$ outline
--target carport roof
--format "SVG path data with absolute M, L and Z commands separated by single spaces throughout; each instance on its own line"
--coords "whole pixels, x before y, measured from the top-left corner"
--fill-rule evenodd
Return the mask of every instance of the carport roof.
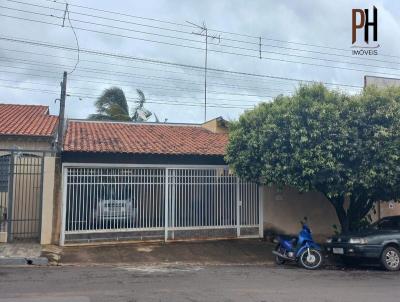
M 107 153 L 157 154 L 174 155 L 193 155 L 224 156 L 228 140 L 228 135 L 225 133 L 215 133 L 202 127 L 201 125 L 193 124 L 132 123 L 118 122 L 103 122 L 70 120 L 66 131 L 64 145 L 64 152 L 84 152 Z
M 49 115 L 49 110 L 48 106 L 32 105 L 6 104 L 0 104 L 0 135 L 21 136 L 27 136 L 50 137 L 54 134 L 57 123 L 57 116 Z

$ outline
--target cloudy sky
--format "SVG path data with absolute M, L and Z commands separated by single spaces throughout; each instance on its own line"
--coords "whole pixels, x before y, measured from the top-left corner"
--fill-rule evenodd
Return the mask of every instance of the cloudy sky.
M 209 39 L 207 93 L 208 102 L 207 119 L 219 116 L 234 120 L 245 110 L 263 101 L 267 101 L 279 94 L 290 94 L 302 80 L 329 83 L 330 87 L 356 93 L 363 84 L 364 74 L 400 78 L 400 1 L 325 1 L 221 0 L 201 1 L 153 0 L 139 1 L 69 0 L 69 16 L 79 41 L 79 63 L 74 71 L 78 55 L 75 38 L 67 17 L 62 28 L 65 7 L 64 0 L 0 0 L 0 103 L 48 104 L 52 114 L 58 114 L 59 84 L 64 70 L 68 72 L 68 95 L 66 109 L 68 118 L 85 118 L 95 110 L 93 103 L 105 88 L 116 86 L 123 88 L 132 109 L 137 98 L 136 89 L 142 89 L 148 101 L 146 108 L 171 122 L 202 122 L 204 118 L 204 73 L 205 37 L 193 24 L 207 24 Z M 370 8 L 374 5 L 378 8 L 379 28 L 379 56 L 354 57 L 351 52 L 351 9 L 356 8 Z

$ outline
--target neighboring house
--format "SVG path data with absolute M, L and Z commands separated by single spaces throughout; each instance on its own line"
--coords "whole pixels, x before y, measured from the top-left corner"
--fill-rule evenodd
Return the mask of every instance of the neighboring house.
M 53 147 L 55 136 L 57 121 L 57 116 L 50 115 L 48 106 L 32 105 L 0 104 L 0 148 L 4 149 L 7 148 L 31 150 L 51 150 Z
M 7 220 L 0 225 L 0 241 L 35 240 L 45 239 L 45 236 L 41 236 L 41 216 L 43 216 L 42 210 L 46 209 L 46 205 L 53 203 L 52 185 L 54 181 L 54 166 L 53 147 L 58 117 L 49 114 L 48 106 L 28 105 L 0 104 L 0 206 L 2 214 Z M 46 181 L 46 189 L 42 186 Z
M 400 86 L 400 79 L 396 78 L 381 77 L 377 76 L 373 76 L 365 75 L 364 78 L 364 88 L 368 86 L 372 86 L 373 85 L 379 87 L 385 87 L 396 86 Z
M 238 237 L 247 236 L 259 237 L 262 231 L 258 185 L 242 181 L 230 172 L 224 160 L 225 151 L 228 140 L 226 123 L 221 117 L 202 124 L 133 123 L 121 122 L 104 122 L 81 120 L 68 120 L 62 155 L 64 187 L 62 202 L 61 244 L 71 242 L 89 242 L 99 240 L 156 239 L 166 240 L 192 238 Z

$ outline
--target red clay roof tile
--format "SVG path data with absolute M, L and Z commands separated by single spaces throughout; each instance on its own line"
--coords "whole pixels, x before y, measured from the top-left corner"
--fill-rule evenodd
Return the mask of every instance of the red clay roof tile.
M 215 133 L 196 125 L 146 124 L 106 122 L 74 121 L 69 121 L 64 143 L 64 151 L 69 152 L 96 152 L 119 153 L 154 154 L 176 154 L 193 155 L 216 155 L 220 156 L 224 155 L 228 139 L 228 135 Z
M 0 104 L 0 135 L 35 136 L 40 136 L 49 137 L 54 134 L 57 123 L 57 116 L 49 115 L 49 110 L 48 106 L 32 105 Z

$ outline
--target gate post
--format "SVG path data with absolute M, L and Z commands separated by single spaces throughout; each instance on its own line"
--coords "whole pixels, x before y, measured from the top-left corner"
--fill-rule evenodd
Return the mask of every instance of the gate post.
M 165 173 L 165 200 L 164 207 L 165 215 L 164 228 L 165 226 L 164 241 L 167 242 L 168 240 L 168 221 L 169 213 L 168 204 L 169 190 L 168 186 L 169 170 L 170 169 L 166 168 Z
M 66 213 L 67 193 L 67 189 L 68 185 L 67 180 L 67 174 L 68 168 L 66 167 L 62 167 L 62 181 L 61 185 L 62 191 L 62 200 L 61 219 L 62 219 L 60 235 L 60 246 L 64 246 L 65 240 L 66 219 Z
M 10 165 L 9 170 L 9 181 L 8 196 L 7 217 L 7 231 L 8 233 L 7 238 L 7 242 L 11 242 L 13 240 L 12 235 L 13 221 L 12 216 L 13 218 L 13 205 L 14 185 L 14 155 L 14 151 L 12 150 L 10 155 L 10 159 L 9 164 Z
M 52 156 L 45 156 L 43 166 L 42 195 L 41 204 L 42 202 L 41 211 L 41 229 L 40 240 L 41 244 L 50 244 L 52 236 L 53 230 L 53 220 L 54 198 L 55 179 L 56 175 L 55 165 L 56 157 L 51 155 Z
M 263 186 L 259 184 L 258 185 L 258 194 L 259 212 L 259 237 L 262 238 L 264 237 L 264 223 L 263 216 L 264 218 L 263 207 L 264 200 L 263 195 Z
M 46 154 L 44 151 L 42 154 L 40 166 L 40 179 L 39 206 L 39 242 L 42 242 L 42 230 L 43 232 L 42 224 L 43 212 L 42 214 L 43 208 L 43 203 L 44 179 L 45 158 Z
M 237 205 L 236 210 L 236 214 L 237 232 L 237 237 L 240 237 L 240 221 L 241 207 L 240 190 L 240 182 L 239 177 L 236 177 L 237 181 L 236 182 L 236 205 Z
M 175 207 L 176 199 L 175 201 L 176 195 L 175 196 L 176 186 L 176 170 L 172 170 L 171 176 L 172 175 L 174 176 L 171 178 L 173 186 L 171 186 L 171 202 L 170 200 L 171 208 L 171 220 L 170 225 L 172 228 L 171 236 L 173 241 L 175 238 L 175 230 L 174 232 L 175 226 Z

